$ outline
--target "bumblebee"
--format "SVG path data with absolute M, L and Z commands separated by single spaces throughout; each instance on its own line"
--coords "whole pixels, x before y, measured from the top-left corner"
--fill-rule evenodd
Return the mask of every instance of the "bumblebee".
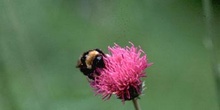
M 79 60 L 78 59 L 77 65 L 76 67 L 80 69 L 81 72 L 89 78 L 94 80 L 95 75 L 99 75 L 100 74 L 96 72 L 96 69 L 99 68 L 103 68 L 105 67 L 105 63 L 104 62 L 103 57 L 105 57 L 105 54 L 99 49 L 94 49 L 83 53 Z

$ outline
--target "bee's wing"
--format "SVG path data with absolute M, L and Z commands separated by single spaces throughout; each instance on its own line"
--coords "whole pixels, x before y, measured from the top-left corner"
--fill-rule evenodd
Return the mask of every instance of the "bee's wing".
M 82 64 L 81 60 L 81 56 L 77 62 L 76 68 L 80 68 Z

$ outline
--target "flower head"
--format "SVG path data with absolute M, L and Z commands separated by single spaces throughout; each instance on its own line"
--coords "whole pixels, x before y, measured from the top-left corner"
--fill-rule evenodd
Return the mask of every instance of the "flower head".
M 104 100 L 105 99 L 109 99 L 113 93 L 114 94 L 115 94 L 118 98 L 122 100 L 122 101 L 131 100 L 137 97 L 141 94 L 142 90 L 142 83 L 141 78 L 146 76 L 144 70 L 152 64 L 148 63 L 146 55 L 141 48 L 135 47 L 131 42 L 131 47 L 125 46 L 127 47 L 123 48 L 116 44 L 112 47 L 108 47 L 108 49 L 110 53 L 105 56 L 108 56 L 104 58 L 105 66 L 105 68 L 98 68 L 96 71 L 101 74 L 95 78 L 95 80 L 90 81 L 90 85 L 94 88 L 97 94 L 102 94 Z

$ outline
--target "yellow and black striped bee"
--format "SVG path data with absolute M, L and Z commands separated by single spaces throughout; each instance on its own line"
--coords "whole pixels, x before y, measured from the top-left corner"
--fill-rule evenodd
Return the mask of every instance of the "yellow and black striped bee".
M 80 69 L 81 72 L 89 78 L 94 80 L 94 78 L 97 74 L 98 75 L 100 74 L 95 71 L 98 68 L 104 68 L 105 66 L 105 64 L 103 58 L 104 56 L 105 58 L 105 54 L 99 49 L 94 49 L 92 50 L 88 50 L 88 51 L 83 53 L 79 60 L 78 59 L 77 65 L 76 67 Z

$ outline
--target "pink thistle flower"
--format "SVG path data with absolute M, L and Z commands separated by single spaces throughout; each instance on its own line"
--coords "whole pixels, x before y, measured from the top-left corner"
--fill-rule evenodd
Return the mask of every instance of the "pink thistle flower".
M 144 70 L 152 64 L 148 63 L 146 54 L 144 52 L 139 46 L 139 48 L 135 47 L 131 42 L 131 47 L 125 46 L 127 47 L 123 48 L 116 44 L 112 47 L 108 47 L 110 54 L 105 55 L 108 57 L 104 57 L 105 67 L 106 68 L 99 68 L 95 70 L 101 75 L 95 77 L 95 80 L 90 81 L 90 84 L 92 88 L 94 88 L 97 94 L 102 94 L 103 99 L 109 99 L 113 93 L 114 94 L 115 94 L 118 98 L 122 100 L 123 102 L 127 100 L 131 100 L 137 97 L 142 93 L 143 85 L 141 79 L 141 78 L 146 76 Z

